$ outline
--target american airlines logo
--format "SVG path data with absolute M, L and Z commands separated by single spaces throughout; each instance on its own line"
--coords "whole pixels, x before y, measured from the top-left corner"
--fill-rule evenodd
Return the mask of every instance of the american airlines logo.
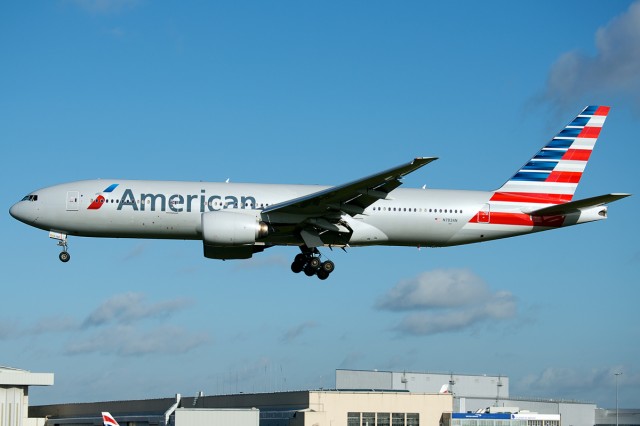
M 215 211 L 228 208 L 238 208 L 242 209 L 251 208 L 257 208 L 256 199 L 252 196 L 242 196 L 238 197 L 231 195 L 224 196 L 218 195 L 208 195 L 204 189 L 200 189 L 200 194 L 174 194 L 168 195 L 160 193 L 156 194 L 152 193 L 142 193 L 136 196 L 131 188 L 126 188 L 121 198 L 117 200 L 117 210 L 121 210 L 129 208 L 133 211 L 155 211 L 180 213 L 181 212 L 198 212 L 203 213 L 207 211 Z M 88 209 L 95 210 L 99 209 L 106 202 L 105 197 L 101 194 L 89 205 Z M 114 183 L 104 190 L 103 193 L 110 193 L 119 185 Z
M 96 210 L 101 208 L 105 201 L 105 197 L 101 194 L 89 205 L 88 209 L 92 210 Z M 103 192 L 104 193 L 110 193 L 119 185 L 117 184 L 112 184 L 106 188 Z

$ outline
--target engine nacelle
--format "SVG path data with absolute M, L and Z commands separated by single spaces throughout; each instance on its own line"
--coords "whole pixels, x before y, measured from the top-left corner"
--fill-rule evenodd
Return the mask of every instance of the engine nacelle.
M 259 213 L 251 214 L 254 212 L 240 212 L 225 210 L 208 212 L 202 214 L 202 233 L 204 245 L 224 247 L 254 244 L 257 239 L 267 236 L 268 232 L 268 225 L 260 220 Z

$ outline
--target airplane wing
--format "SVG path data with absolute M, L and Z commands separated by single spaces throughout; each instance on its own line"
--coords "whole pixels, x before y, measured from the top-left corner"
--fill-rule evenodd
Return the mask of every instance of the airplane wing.
M 377 201 L 383 199 L 390 200 L 389 193 L 401 185 L 401 179 L 408 174 L 437 159 L 436 157 L 419 157 L 408 163 L 341 185 L 336 186 L 307 195 L 269 206 L 262 211 L 268 218 L 270 223 L 288 224 L 288 226 L 278 226 L 279 232 L 298 235 L 308 248 L 321 246 L 329 241 L 336 245 L 346 245 L 352 230 L 340 218 L 345 214 L 352 216 L 363 214 L 366 208 Z
M 273 205 L 264 209 L 262 213 L 282 213 L 317 217 L 332 213 L 343 213 L 353 216 L 363 213 L 368 206 L 381 199 L 390 199 L 388 194 L 402 184 L 401 179 L 408 174 L 437 159 L 437 157 L 419 157 L 408 163 L 341 185 L 329 188 L 321 191 Z
M 535 216 L 563 215 L 579 211 L 579 209 L 598 206 L 613 202 L 631 195 L 626 193 L 611 193 L 613 194 L 608 194 L 575 201 L 568 202 L 563 204 L 555 205 L 528 212 L 526 213 Z

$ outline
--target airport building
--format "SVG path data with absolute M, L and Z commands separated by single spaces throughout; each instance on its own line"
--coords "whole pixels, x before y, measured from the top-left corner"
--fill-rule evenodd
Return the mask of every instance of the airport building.
M 533 413 L 549 415 L 559 415 L 563 426 L 592 426 L 597 424 L 595 419 L 596 405 L 589 402 L 555 399 L 535 399 L 514 397 L 510 396 L 509 378 L 504 376 L 447 374 L 439 373 L 376 371 L 364 370 L 340 370 L 336 371 L 336 389 L 373 388 L 395 390 L 403 390 L 411 392 L 450 392 L 454 395 L 452 413 L 489 413 L 499 408 L 510 413 Z M 498 426 L 503 419 L 481 419 L 487 421 L 478 425 L 482 426 Z M 474 425 L 470 420 L 463 420 L 461 425 L 451 422 L 452 426 Z M 534 425 L 543 426 L 547 424 L 543 419 L 536 419 Z M 520 426 L 514 419 L 512 426 Z
M 267 393 L 219 395 L 182 397 L 178 394 L 170 398 L 59 404 L 28 407 L 28 386 L 53 385 L 53 373 L 37 373 L 0 367 L 0 426 L 102 426 L 101 412 L 109 411 L 122 426 L 211 426 L 222 425 L 255 426 L 323 426 L 597 426 L 640 426 L 640 410 L 614 410 L 598 409 L 594 404 L 574 401 L 516 398 L 509 394 L 509 378 L 501 376 L 354 370 L 336 370 L 336 390 L 311 390 Z
M 256 418 L 261 426 L 318 426 L 322 425 L 347 426 L 441 426 L 443 412 L 451 412 L 452 398 L 450 394 L 433 394 L 386 391 L 352 391 L 316 390 L 268 393 L 223 395 L 159 399 L 51 405 L 30 408 L 30 416 L 47 417 L 47 426 L 70 425 L 79 426 L 102 425 L 100 412 L 109 411 L 122 426 L 139 426 L 156 425 L 160 426 L 239 425 L 257 426 Z M 215 417 L 221 409 L 225 414 L 224 421 L 218 422 Z M 253 417 L 246 416 L 247 409 L 253 413 Z M 183 413 L 188 409 L 188 416 Z
M 459 413 L 445 414 L 443 421 L 443 426 L 560 426 L 560 414 L 554 414 L 525 413 L 521 412 L 515 413 L 505 412 L 491 412 L 487 413 Z
M 596 411 L 596 426 L 640 426 L 640 409 L 608 409 L 598 408 Z
M 45 424 L 45 419 L 29 418 L 28 413 L 28 404 L 29 386 L 51 386 L 54 382 L 54 375 L 51 373 L 34 373 L 24 370 L 0 366 L 0 426 L 41 426 Z

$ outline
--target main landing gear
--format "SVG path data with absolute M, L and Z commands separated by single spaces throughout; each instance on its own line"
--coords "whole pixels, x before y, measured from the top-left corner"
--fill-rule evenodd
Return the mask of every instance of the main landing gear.
M 301 248 L 302 252 L 296 256 L 291 266 L 291 270 L 295 273 L 303 272 L 308 276 L 316 275 L 321 280 L 326 280 L 335 269 L 335 265 L 330 259 L 323 262 L 319 259 L 321 255 L 317 248 L 310 249 L 305 247 L 306 248 Z

